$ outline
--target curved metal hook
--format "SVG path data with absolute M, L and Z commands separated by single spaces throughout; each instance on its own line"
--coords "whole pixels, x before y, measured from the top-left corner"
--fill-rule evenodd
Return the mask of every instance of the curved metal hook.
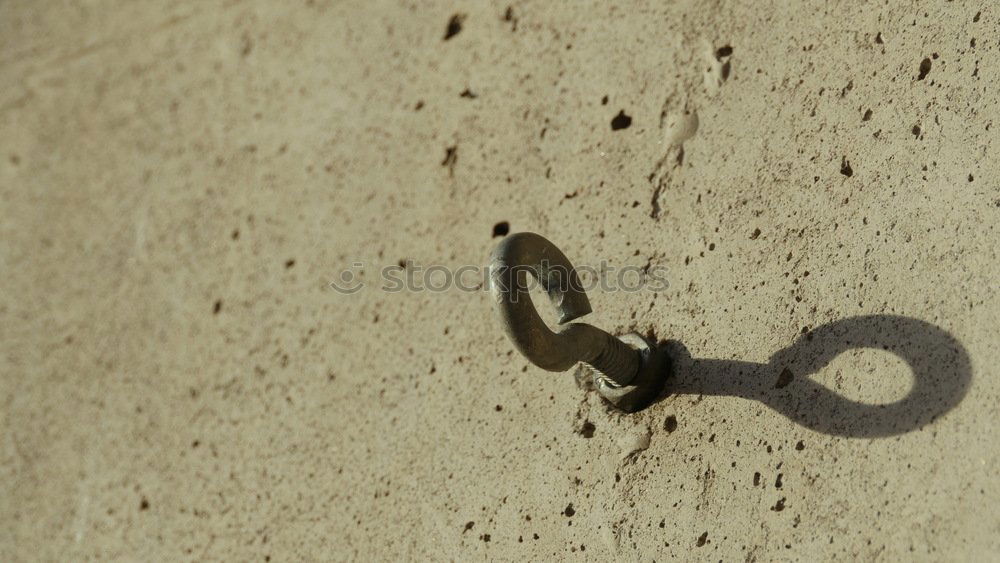
M 580 361 L 593 365 L 615 384 L 625 385 L 637 374 L 639 362 L 638 353 L 613 336 L 589 324 L 573 323 L 555 333 L 546 325 L 538 314 L 528 292 L 527 275 L 532 274 L 546 291 L 550 300 L 559 313 L 559 323 L 563 324 L 590 313 L 591 306 L 574 268 L 566 256 L 552 243 L 540 235 L 525 232 L 507 236 L 491 254 L 489 268 L 491 293 L 494 299 L 495 309 L 505 332 L 517 349 L 535 365 L 550 371 L 565 371 Z

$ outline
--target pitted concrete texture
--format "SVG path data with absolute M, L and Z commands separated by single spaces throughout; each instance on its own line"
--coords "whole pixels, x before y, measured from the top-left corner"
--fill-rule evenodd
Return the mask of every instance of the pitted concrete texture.
M 1000 554 L 1000 378 L 999 230 L 1000 206 L 1000 11 L 992 2 L 543 2 L 238 1 L 152 2 L 0 2 L 0 397 L 0 560 L 548 560 L 989 560 Z M 615 334 L 636 331 L 666 341 L 675 364 L 666 396 L 636 415 L 619 415 L 570 373 L 544 373 L 515 352 L 492 315 L 490 296 L 472 280 L 470 290 L 383 292 L 380 269 L 400 264 L 421 284 L 430 265 L 480 267 L 505 230 L 540 232 L 578 264 L 665 271 L 664 291 L 589 291 L 595 313 L 582 319 Z M 346 269 L 365 285 L 349 296 L 331 288 Z

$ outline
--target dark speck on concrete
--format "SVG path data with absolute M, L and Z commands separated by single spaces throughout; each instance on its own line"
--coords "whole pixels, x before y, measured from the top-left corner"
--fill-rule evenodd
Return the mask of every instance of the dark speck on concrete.
M 666 417 L 664 424 L 664 428 L 668 433 L 672 433 L 677 429 L 678 425 L 677 419 L 675 415 L 670 415 Z
M 465 14 L 455 14 L 450 18 L 446 28 L 444 39 L 446 41 L 458 34 L 462 29 L 462 24 L 465 18 Z
M 921 62 L 919 66 L 919 72 L 917 80 L 924 80 L 930 71 L 932 66 L 931 58 L 924 58 Z
M 632 122 L 632 118 L 624 113 L 624 110 L 621 110 L 611 121 L 611 129 L 615 131 L 624 129 L 629 128 Z
M 845 155 L 842 159 L 841 169 L 840 172 L 845 176 L 850 178 L 853 174 L 853 170 Z
M 785 387 L 792 382 L 794 376 L 790 369 L 786 367 L 781 372 L 774 386 L 777 390 Z
M 510 229 L 509 222 L 503 221 L 495 224 L 492 231 L 492 237 L 505 236 L 508 234 Z

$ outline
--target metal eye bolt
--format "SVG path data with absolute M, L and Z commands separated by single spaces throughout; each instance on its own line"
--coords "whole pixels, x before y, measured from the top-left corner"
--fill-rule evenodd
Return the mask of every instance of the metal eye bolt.
M 533 364 L 548 371 L 566 371 L 581 361 L 592 369 L 597 390 L 606 399 L 620 409 L 631 412 L 642 409 L 656 398 L 663 386 L 669 364 L 667 358 L 656 345 L 638 334 L 631 333 L 618 338 L 589 324 L 570 322 L 592 312 L 589 300 L 571 263 L 555 245 L 540 235 L 525 232 L 509 235 L 501 241 L 491 255 L 489 264 L 490 290 L 494 300 L 495 311 L 505 332 L 516 348 Z M 563 326 L 557 331 L 551 330 L 540 317 L 528 293 L 527 274 L 532 275 L 546 291 L 549 299 L 559 314 L 558 323 Z

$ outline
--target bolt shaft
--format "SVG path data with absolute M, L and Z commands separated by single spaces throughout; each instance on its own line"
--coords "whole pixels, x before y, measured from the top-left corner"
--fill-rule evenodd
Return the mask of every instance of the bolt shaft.
M 611 335 L 606 333 L 606 342 L 601 351 L 593 360 L 583 362 L 596 371 L 595 378 L 605 380 L 611 387 L 619 387 L 627 385 L 633 380 L 638 373 L 641 360 L 639 351 Z

